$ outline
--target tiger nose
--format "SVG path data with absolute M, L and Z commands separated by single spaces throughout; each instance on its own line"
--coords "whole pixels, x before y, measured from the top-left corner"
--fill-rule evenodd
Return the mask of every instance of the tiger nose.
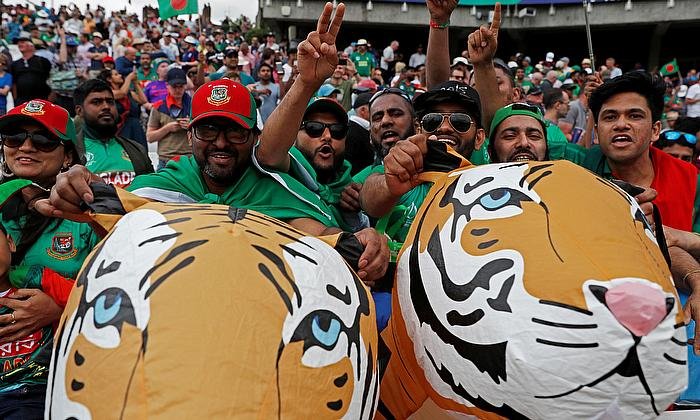
M 662 290 L 640 283 L 632 282 L 618 285 L 608 289 L 604 293 L 604 297 L 600 294 L 602 288 L 598 286 L 591 286 L 591 289 L 598 298 L 602 300 L 614 316 L 620 323 L 637 337 L 645 336 L 655 328 L 667 315 L 675 302 L 672 297 L 667 299 Z M 593 290 L 594 287 L 599 290 Z

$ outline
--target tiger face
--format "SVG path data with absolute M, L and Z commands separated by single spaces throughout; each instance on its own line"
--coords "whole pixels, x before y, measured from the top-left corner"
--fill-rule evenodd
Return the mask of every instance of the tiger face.
M 377 339 L 373 305 L 361 281 L 329 243 L 305 235 L 276 220 L 256 213 L 214 205 L 175 205 L 151 203 L 125 215 L 85 263 L 69 301 L 56 337 L 47 396 L 47 417 L 56 418 L 209 417 L 279 417 L 372 418 L 378 393 L 376 356 Z
M 685 331 L 670 274 L 649 226 L 635 201 L 613 185 L 567 162 L 534 162 L 491 165 L 458 171 L 432 189 L 417 217 L 399 259 L 392 323 L 407 335 L 413 348 L 401 348 L 402 358 L 410 357 L 422 372 L 427 394 L 443 408 L 463 412 L 483 410 L 511 418 L 592 418 L 605 413 L 611 417 L 644 418 L 660 414 L 684 388 L 687 377 Z

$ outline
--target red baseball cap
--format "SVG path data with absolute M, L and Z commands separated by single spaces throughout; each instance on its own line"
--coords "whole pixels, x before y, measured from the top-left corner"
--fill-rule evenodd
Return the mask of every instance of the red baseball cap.
M 103 63 L 112 62 L 110 63 L 115 63 L 115 61 L 113 57 L 109 56 L 105 56 L 102 60 Z
M 255 102 L 249 90 L 241 84 L 228 79 L 220 79 L 202 85 L 194 94 L 192 99 L 191 118 L 189 126 L 202 119 L 215 116 L 227 118 L 248 129 L 256 128 L 257 118 L 257 111 Z
M 75 144 L 76 140 L 76 133 L 74 123 L 67 110 L 46 100 L 38 99 L 34 99 L 13 108 L 6 114 L 0 118 L 0 132 L 12 125 L 24 122 L 31 122 L 38 123 L 61 139 Z

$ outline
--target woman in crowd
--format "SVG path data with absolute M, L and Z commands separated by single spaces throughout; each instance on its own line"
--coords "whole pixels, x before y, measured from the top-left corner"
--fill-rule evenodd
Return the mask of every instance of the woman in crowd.
M 9 280 L 9 289 L 0 291 L 0 345 L 8 345 L 0 354 L 0 419 L 43 419 L 45 394 L 54 330 L 83 261 L 99 240 L 88 224 L 46 217 L 34 211 L 33 205 L 37 199 L 46 197 L 58 174 L 79 161 L 75 146 L 75 130 L 73 122 L 66 110 L 48 101 L 33 100 L 12 109 L 0 119 L 1 154 L 0 223 L 10 245 L 11 257 Z
M 117 105 L 117 110 L 120 117 L 118 135 L 134 140 L 141 144 L 147 149 L 146 136 L 140 121 L 140 106 L 148 102 L 148 101 L 139 83 L 132 83 L 137 80 L 135 71 L 124 77 L 120 73 L 115 70 L 103 70 L 98 77 L 106 82 L 111 86 Z

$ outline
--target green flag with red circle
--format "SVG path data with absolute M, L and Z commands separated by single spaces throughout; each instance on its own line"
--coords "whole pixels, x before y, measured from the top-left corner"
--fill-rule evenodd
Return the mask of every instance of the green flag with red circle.
M 661 66 L 660 71 L 660 75 L 665 76 L 674 75 L 680 72 L 680 70 L 676 59 L 673 60 Z
M 159 17 L 164 20 L 174 16 L 189 14 L 198 14 L 198 0 L 158 0 L 159 6 Z

